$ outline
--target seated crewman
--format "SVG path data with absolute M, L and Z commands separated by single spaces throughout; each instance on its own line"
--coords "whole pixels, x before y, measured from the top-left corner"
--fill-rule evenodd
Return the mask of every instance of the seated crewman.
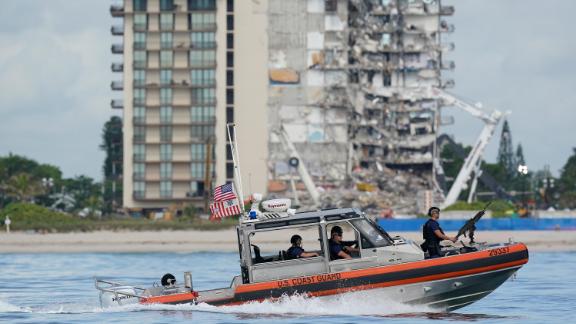
M 346 242 L 342 241 L 342 236 L 343 232 L 341 226 L 334 226 L 331 230 L 331 237 L 329 241 L 330 258 L 331 260 L 342 259 L 350 259 L 352 258 L 350 254 L 352 252 L 359 252 L 360 249 L 349 246 L 356 242 Z
M 320 256 L 315 252 L 307 252 L 301 247 L 302 243 L 302 239 L 300 235 L 293 235 L 290 241 L 292 245 L 287 251 L 287 254 L 290 259 Z

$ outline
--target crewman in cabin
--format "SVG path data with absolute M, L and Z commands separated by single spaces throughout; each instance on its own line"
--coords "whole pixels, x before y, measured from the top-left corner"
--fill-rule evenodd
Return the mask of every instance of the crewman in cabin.
M 428 216 L 430 217 L 423 227 L 423 236 L 424 242 L 421 246 L 422 250 L 429 253 L 429 258 L 436 258 L 441 256 L 440 243 L 443 240 L 449 240 L 456 243 L 456 238 L 445 235 L 438 222 L 440 215 L 440 209 L 437 207 L 431 207 L 428 212 Z
M 331 237 L 329 241 L 330 258 L 331 260 L 342 259 L 350 259 L 352 258 L 350 254 L 352 252 L 359 252 L 359 249 L 348 245 L 356 244 L 353 242 L 346 242 L 342 241 L 342 236 L 343 232 L 341 226 L 334 226 L 331 230 Z
M 306 252 L 302 247 L 302 237 L 299 235 L 293 235 L 290 241 L 292 245 L 286 252 L 289 258 L 292 259 L 300 258 L 313 257 L 319 256 L 318 253 L 314 252 Z

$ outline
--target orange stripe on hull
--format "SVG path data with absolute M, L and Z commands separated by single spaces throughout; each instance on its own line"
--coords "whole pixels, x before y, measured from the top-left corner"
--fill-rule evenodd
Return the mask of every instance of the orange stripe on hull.
M 413 262 L 367 269 L 349 271 L 340 273 L 340 280 L 362 277 L 373 275 L 382 274 L 427 267 L 453 264 L 478 259 L 489 258 L 491 249 L 486 251 L 475 252 L 454 256 Z M 276 281 L 268 282 L 252 284 L 245 284 L 238 287 L 235 292 L 237 293 L 241 293 L 264 290 L 274 289 L 278 288 L 277 280 Z M 519 243 L 508 247 L 510 248 L 509 253 L 519 252 L 527 249 L 523 243 Z M 522 263 L 522 264 L 526 263 L 527 259 Z M 294 279 L 292 278 L 288 278 L 287 280 Z

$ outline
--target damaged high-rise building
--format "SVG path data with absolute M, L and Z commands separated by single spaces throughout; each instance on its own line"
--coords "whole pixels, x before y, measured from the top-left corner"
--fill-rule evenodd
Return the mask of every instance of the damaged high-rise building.
M 415 196 L 421 191 L 430 191 L 434 188 L 433 165 L 440 115 L 440 103 L 436 98 L 417 95 L 419 89 L 432 87 L 445 88 L 453 85 L 453 81 L 442 78 L 441 70 L 454 68 L 454 63 L 443 60 L 443 53 L 454 45 L 442 42 L 442 34 L 454 30 L 443 18 L 455 12 L 453 8 L 434 0 L 312 0 L 293 1 L 270 0 L 268 9 L 269 75 L 270 81 L 268 101 L 270 132 L 283 128 L 303 159 L 316 185 L 341 188 L 351 183 L 344 181 L 354 177 L 354 173 L 363 174 L 362 169 L 373 170 L 373 179 L 359 179 L 378 184 L 377 177 L 387 176 L 392 181 L 401 171 L 404 178 L 419 177 L 419 184 L 409 194 Z M 276 180 L 289 179 L 292 171 L 288 164 L 290 153 L 276 136 L 271 136 L 269 147 L 271 178 Z M 284 187 L 273 181 L 279 191 Z M 407 194 L 398 189 L 399 194 Z

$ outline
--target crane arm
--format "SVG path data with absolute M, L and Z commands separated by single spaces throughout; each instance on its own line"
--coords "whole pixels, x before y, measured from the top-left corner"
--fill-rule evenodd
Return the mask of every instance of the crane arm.
M 310 175 L 293 143 L 291 141 L 285 129 L 281 126 L 279 130 L 275 132 L 278 136 L 286 152 L 292 157 L 296 158 L 299 162 L 297 168 L 297 170 L 301 178 L 315 205 L 318 206 L 320 201 L 320 195 Z

